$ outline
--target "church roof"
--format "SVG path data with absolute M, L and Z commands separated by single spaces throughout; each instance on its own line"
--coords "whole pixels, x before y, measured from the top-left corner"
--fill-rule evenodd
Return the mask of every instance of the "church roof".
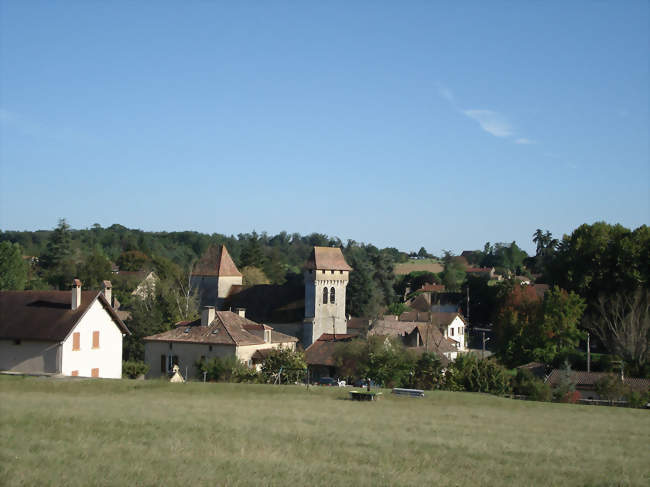
M 225 245 L 211 246 L 203 255 L 194 268 L 192 275 L 201 276 L 236 277 L 242 277 L 242 275 L 238 270 L 234 262 L 230 256 Z
M 351 271 L 352 269 L 347 263 L 340 248 L 336 247 L 319 247 L 315 246 L 305 266 L 307 269 L 326 270 L 344 270 Z

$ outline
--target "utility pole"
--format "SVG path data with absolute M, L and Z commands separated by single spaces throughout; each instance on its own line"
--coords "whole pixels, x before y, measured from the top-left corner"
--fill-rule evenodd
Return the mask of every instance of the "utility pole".
M 492 331 L 491 329 L 481 328 L 474 328 L 475 331 L 479 331 L 482 332 L 482 359 L 484 358 L 485 354 L 486 344 L 490 339 L 490 338 L 485 336 L 486 332 L 488 332 Z
M 589 374 L 590 370 L 591 361 L 590 352 L 590 335 L 588 331 L 587 333 L 587 371 Z
M 470 322 L 470 295 L 469 286 L 468 284 L 467 291 L 467 316 L 466 314 L 467 321 L 468 326 Z

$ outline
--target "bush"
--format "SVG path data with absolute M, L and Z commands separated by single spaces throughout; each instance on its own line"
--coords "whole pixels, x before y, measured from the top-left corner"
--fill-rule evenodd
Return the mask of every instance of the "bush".
M 231 382 L 259 382 L 259 375 L 257 371 L 243 363 L 235 355 L 223 357 L 216 357 L 209 360 L 201 360 L 197 361 L 196 366 L 199 372 L 197 377 L 202 380 L 204 372 L 206 373 L 206 380 L 212 382 L 216 381 Z
M 550 386 L 546 383 L 534 376 L 530 370 L 524 369 L 519 369 L 512 381 L 512 389 L 514 394 L 528 396 L 529 399 L 539 401 L 550 401 L 552 397 L 552 392 Z
M 138 378 L 139 376 L 144 375 L 149 371 L 149 366 L 143 362 L 139 361 L 123 361 L 122 368 L 122 376 L 132 379 Z
M 553 390 L 553 396 L 554 400 L 562 402 L 571 402 L 570 399 L 573 399 L 575 395 L 575 383 L 572 378 L 572 371 L 569 362 L 565 361 L 562 375 L 559 382 Z
M 450 366 L 445 375 L 445 388 L 449 390 L 463 390 L 471 392 L 482 392 L 500 395 L 507 394 L 510 390 L 510 383 L 507 369 L 491 359 L 479 359 L 473 354 L 468 353 L 459 356 Z
M 271 351 L 262 364 L 261 374 L 267 382 L 272 382 L 282 368 L 282 377 L 290 382 L 297 382 L 302 380 L 307 367 L 304 356 L 302 352 L 285 348 L 276 348 Z
M 629 389 L 623 382 L 619 376 L 611 374 L 603 377 L 598 380 L 595 385 L 596 391 L 602 398 L 611 402 L 620 400 L 629 393 Z
M 644 408 L 650 401 L 650 391 L 646 391 L 645 393 L 638 392 L 640 391 L 629 390 L 624 398 L 627 400 L 629 406 L 635 408 Z

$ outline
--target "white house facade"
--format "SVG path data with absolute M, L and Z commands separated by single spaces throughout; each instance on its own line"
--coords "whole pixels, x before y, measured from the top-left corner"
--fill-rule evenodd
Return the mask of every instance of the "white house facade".
M 129 331 L 110 305 L 110 286 L 102 292 L 81 291 L 81 281 L 75 280 L 71 291 L 0 291 L 0 370 L 32 374 L 56 374 L 70 376 L 108 378 L 122 378 L 122 339 Z

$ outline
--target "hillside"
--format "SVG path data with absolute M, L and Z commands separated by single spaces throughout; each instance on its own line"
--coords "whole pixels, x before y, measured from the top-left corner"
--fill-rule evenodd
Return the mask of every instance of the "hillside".
M 157 381 L 59 380 L 0 377 L 0 476 L 7 485 L 485 485 L 647 485 L 650 478 L 650 414 L 641 410 L 526 402 L 468 393 L 431 392 L 423 399 L 392 397 L 386 390 L 384 399 L 372 404 L 346 401 L 346 390 L 335 388 L 223 384 L 172 384 Z

